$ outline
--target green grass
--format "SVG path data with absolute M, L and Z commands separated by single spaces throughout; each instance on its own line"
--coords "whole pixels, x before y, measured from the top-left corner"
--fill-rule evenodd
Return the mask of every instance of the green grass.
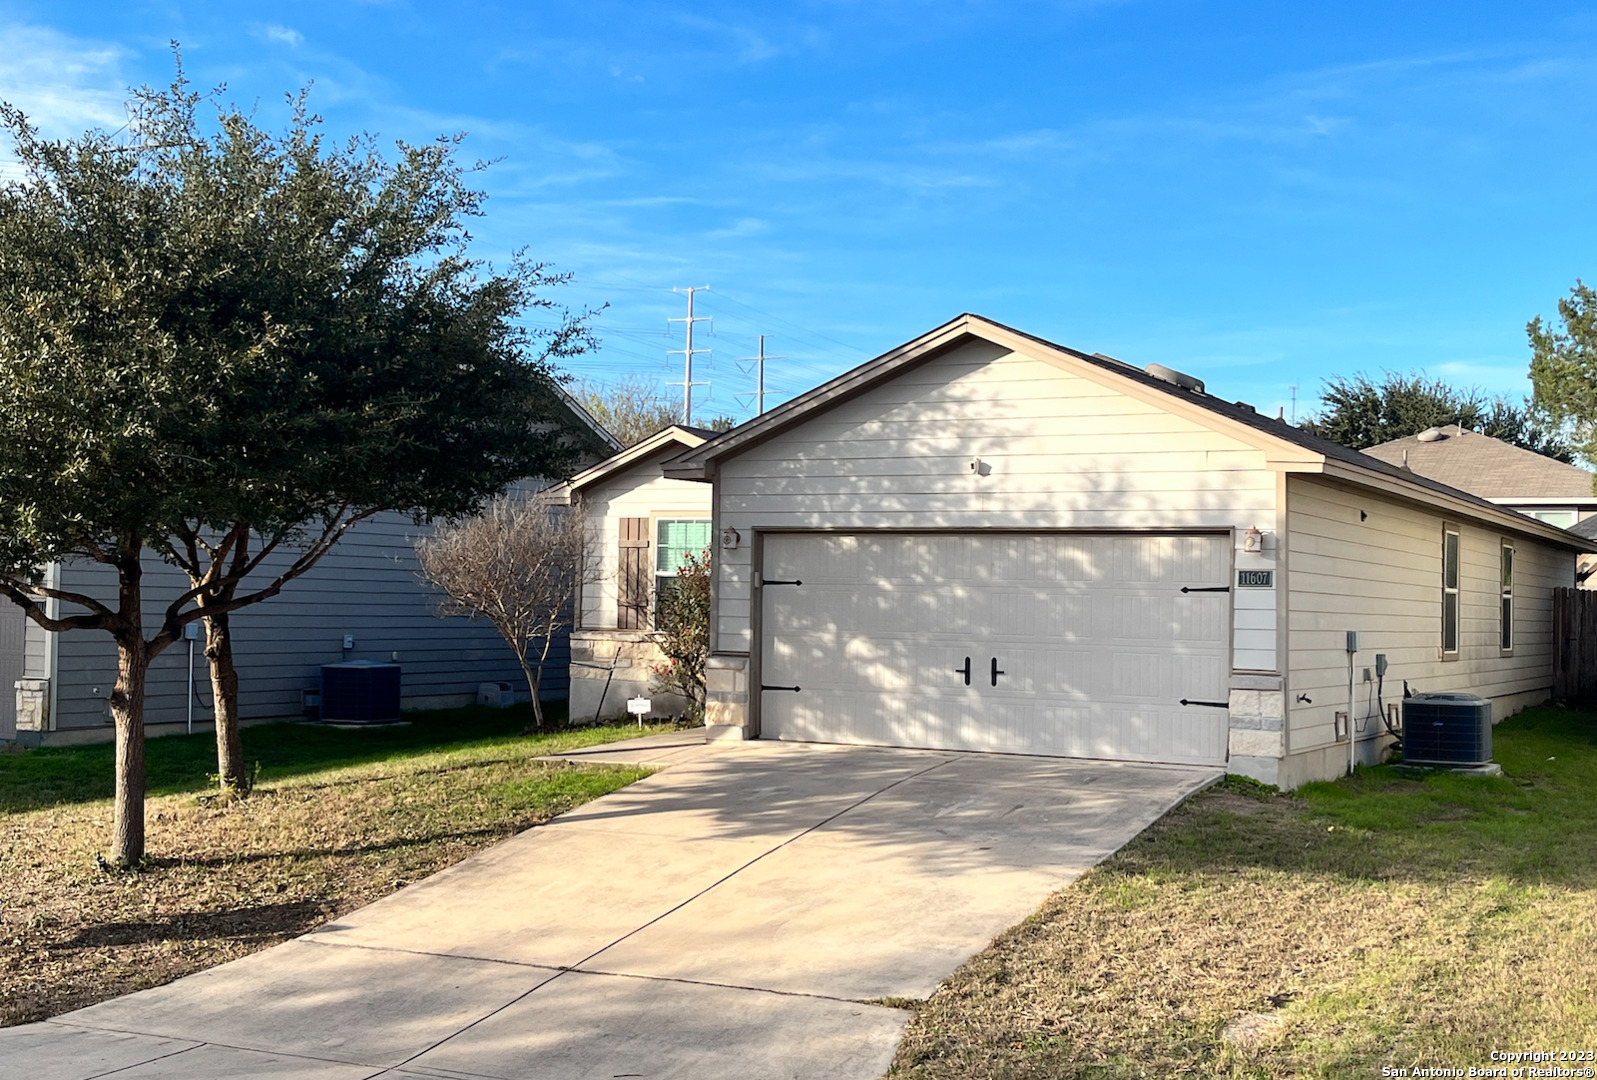
M 894 1080 L 1041 1080 L 1049 1077 L 1379 1077 L 1383 1066 L 1487 1066 L 1492 1050 L 1597 1049 L 1597 716 L 1548 708 L 1527 711 L 1495 728 L 1496 756 L 1506 775 L 1494 779 L 1382 766 L 1285 796 L 1233 779 L 1192 799 L 973 959 L 919 1007 L 890 1073 Z M 1222 1040 L 1221 1032 L 1242 1017 L 1255 1017 L 1251 1041 Z
M 246 762 L 260 764 L 259 784 L 335 768 L 407 758 L 425 752 L 470 743 L 474 753 L 491 755 L 495 748 L 519 743 L 534 720 L 530 705 L 498 709 L 476 707 L 408 712 L 406 725 L 359 730 L 293 722 L 248 726 L 241 731 Z M 15 813 L 51 806 L 110 798 L 113 787 L 113 745 L 106 743 L 81 746 L 43 747 L 26 752 L 0 755 L 0 813 Z M 202 791 L 213 784 L 216 763 L 214 735 L 208 733 L 154 738 L 146 742 L 146 790 L 151 796 Z M 569 729 L 539 736 L 547 754 L 639 734 L 637 728 L 606 726 Z M 564 720 L 564 703 L 545 703 L 546 716 L 554 726 Z M 668 729 L 649 726 L 644 734 Z
M 247 799 L 209 799 L 213 744 L 208 735 L 150 740 L 152 791 L 146 807 L 149 861 L 136 872 L 104 873 L 94 855 L 105 847 L 111 822 L 109 746 L 52 749 L 0 756 L 0 1026 L 28 1022 L 175 978 L 282 941 L 437 871 L 487 846 L 645 776 L 649 769 L 541 761 L 552 752 L 636 736 L 636 726 L 618 725 L 526 736 L 531 709 L 468 709 L 410 714 L 410 726 L 353 731 L 283 723 L 244 729 L 246 756 L 262 765 L 255 790 Z

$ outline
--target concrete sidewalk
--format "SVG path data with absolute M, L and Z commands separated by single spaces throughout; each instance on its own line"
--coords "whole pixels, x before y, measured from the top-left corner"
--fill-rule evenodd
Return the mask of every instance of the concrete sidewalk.
M 0 1074 L 44 1080 L 252 1077 L 372 1078 L 377 1077 L 614 1078 L 870 1080 L 887 1069 L 908 1013 L 866 1002 L 887 997 L 924 997 L 961 962 L 1194 791 L 1220 776 L 1216 770 L 1001 756 L 760 742 L 709 747 L 687 732 L 574 752 L 570 760 L 656 763 L 663 771 L 510 840 L 297 940 L 173 983 L 25 1027 L 0 1031 Z

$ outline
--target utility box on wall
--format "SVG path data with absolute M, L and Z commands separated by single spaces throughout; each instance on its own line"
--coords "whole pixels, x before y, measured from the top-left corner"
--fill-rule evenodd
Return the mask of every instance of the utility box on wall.
M 360 660 L 322 666 L 320 717 L 323 722 L 362 723 L 392 722 L 400 719 L 401 669 L 399 664 Z

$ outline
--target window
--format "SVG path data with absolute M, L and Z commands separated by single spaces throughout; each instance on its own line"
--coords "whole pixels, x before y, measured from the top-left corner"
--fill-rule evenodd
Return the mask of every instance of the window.
M 1520 512 L 1545 523 L 1560 528 L 1567 529 L 1575 525 L 1578 519 L 1578 511 L 1571 509 L 1525 509 Z
M 1442 554 L 1443 585 L 1442 608 L 1442 653 L 1447 654 L 1457 654 L 1459 646 L 1459 573 L 1460 533 L 1453 527 L 1444 527 L 1444 538 Z
M 1511 650 L 1513 646 L 1514 587 L 1513 580 L 1515 550 L 1513 545 L 1505 542 L 1501 547 L 1501 576 L 1500 589 L 1501 629 L 1500 646 L 1502 650 Z
M 681 569 L 685 555 L 701 556 L 710 547 L 712 522 L 707 519 L 659 519 L 656 523 L 656 549 L 655 584 L 656 596 L 668 586 Z

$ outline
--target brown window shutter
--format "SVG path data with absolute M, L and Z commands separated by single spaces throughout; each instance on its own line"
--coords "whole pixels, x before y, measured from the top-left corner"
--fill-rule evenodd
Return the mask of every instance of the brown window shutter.
M 651 555 L 650 519 L 646 517 L 619 519 L 620 536 L 617 629 L 647 629 L 651 580 Z

